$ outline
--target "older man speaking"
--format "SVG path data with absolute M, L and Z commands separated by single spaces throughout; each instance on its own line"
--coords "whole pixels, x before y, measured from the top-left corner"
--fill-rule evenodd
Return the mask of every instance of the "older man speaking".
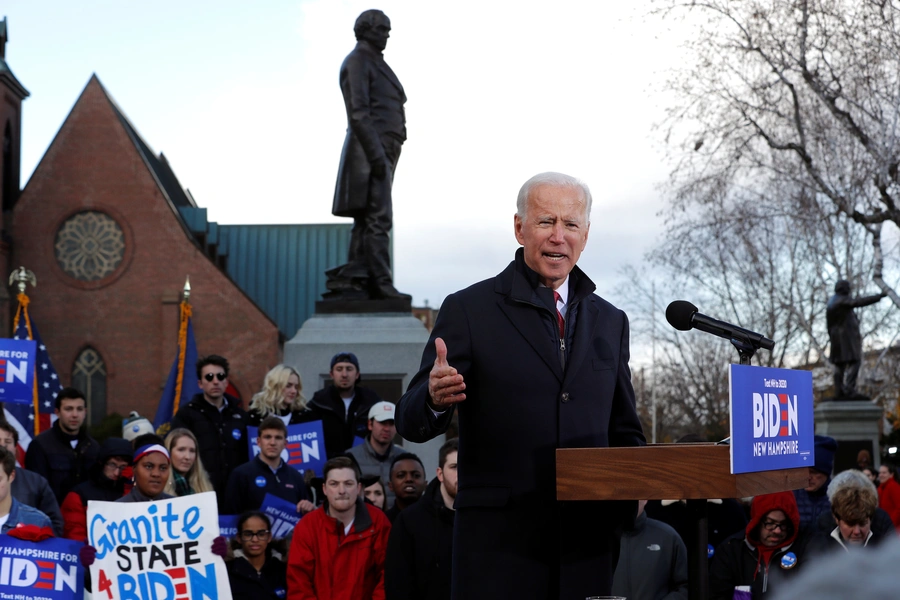
M 578 179 L 558 173 L 540 173 L 525 183 L 519 193 L 514 223 L 516 240 L 522 245 L 511 264 L 497 276 L 446 297 L 418 371 L 399 404 L 396 425 L 402 437 L 421 443 L 445 431 L 457 404 L 459 412 L 458 486 L 453 555 L 453 598 L 469 600 L 503 598 L 581 598 L 609 593 L 618 552 L 617 526 L 636 515 L 636 503 L 556 501 L 555 449 L 566 447 L 638 446 L 645 442 L 636 410 L 629 368 L 629 327 L 625 314 L 594 294 L 595 285 L 576 265 L 589 237 L 591 197 L 588 187 Z

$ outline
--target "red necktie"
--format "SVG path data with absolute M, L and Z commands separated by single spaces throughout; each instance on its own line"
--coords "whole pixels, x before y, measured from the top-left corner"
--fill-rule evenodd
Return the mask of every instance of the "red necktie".
M 565 322 L 564 318 L 557 307 L 557 316 L 559 332 L 560 339 L 563 339 L 565 335 Z M 561 301 L 561 297 L 558 292 L 554 291 L 554 298 L 557 304 Z

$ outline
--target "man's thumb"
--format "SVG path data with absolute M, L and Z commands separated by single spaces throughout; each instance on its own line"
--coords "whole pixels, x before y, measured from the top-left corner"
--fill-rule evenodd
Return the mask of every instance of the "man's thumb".
M 436 364 L 440 366 L 449 366 L 447 359 L 447 347 L 442 338 L 435 338 L 435 348 L 437 357 L 436 360 Z

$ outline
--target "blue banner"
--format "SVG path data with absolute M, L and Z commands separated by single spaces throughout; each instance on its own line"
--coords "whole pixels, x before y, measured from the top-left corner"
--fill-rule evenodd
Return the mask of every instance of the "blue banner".
M 0 598 L 22 600 L 69 600 L 83 597 L 84 569 L 80 562 L 78 554 L 84 543 L 66 539 L 52 538 L 39 542 L 24 541 L 4 534 L 0 536 Z
M 272 522 L 271 531 L 273 538 L 282 538 L 287 536 L 294 528 L 300 520 L 301 516 L 296 509 L 296 505 L 290 502 L 271 494 L 266 494 L 259 510 L 269 517 Z
M 218 519 L 220 535 L 229 539 L 237 537 L 237 530 L 239 515 L 219 515 Z
M 32 340 L 0 338 L 0 402 L 7 402 L 32 406 L 34 402 L 34 382 L 37 347 L 36 342 Z
M 731 364 L 729 372 L 730 388 L 731 438 L 731 472 L 735 474 L 813 466 L 815 462 L 812 373 L 808 371 L 781 369 Z
M 321 420 L 306 423 L 287 426 L 288 433 L 286 447 L 282 454 L 282 458 L 285 462 L 299 471 L 313 470 L 316 474 L 321 475 L 323 466 L 327 459 L 324 449 L 324 437 Z M 257 444 L 258 427 L 247 427 L 249 454 L 251 460 L 260 452 Z

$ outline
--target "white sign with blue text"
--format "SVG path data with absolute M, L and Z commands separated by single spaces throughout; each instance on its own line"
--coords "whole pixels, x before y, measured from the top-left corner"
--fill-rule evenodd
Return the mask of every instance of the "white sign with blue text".
M 729 371 L 731 438 L 731 472 L 735 474 L 805 467 L 814 465 L 814 430 L 812 372 L 732 364 Z

